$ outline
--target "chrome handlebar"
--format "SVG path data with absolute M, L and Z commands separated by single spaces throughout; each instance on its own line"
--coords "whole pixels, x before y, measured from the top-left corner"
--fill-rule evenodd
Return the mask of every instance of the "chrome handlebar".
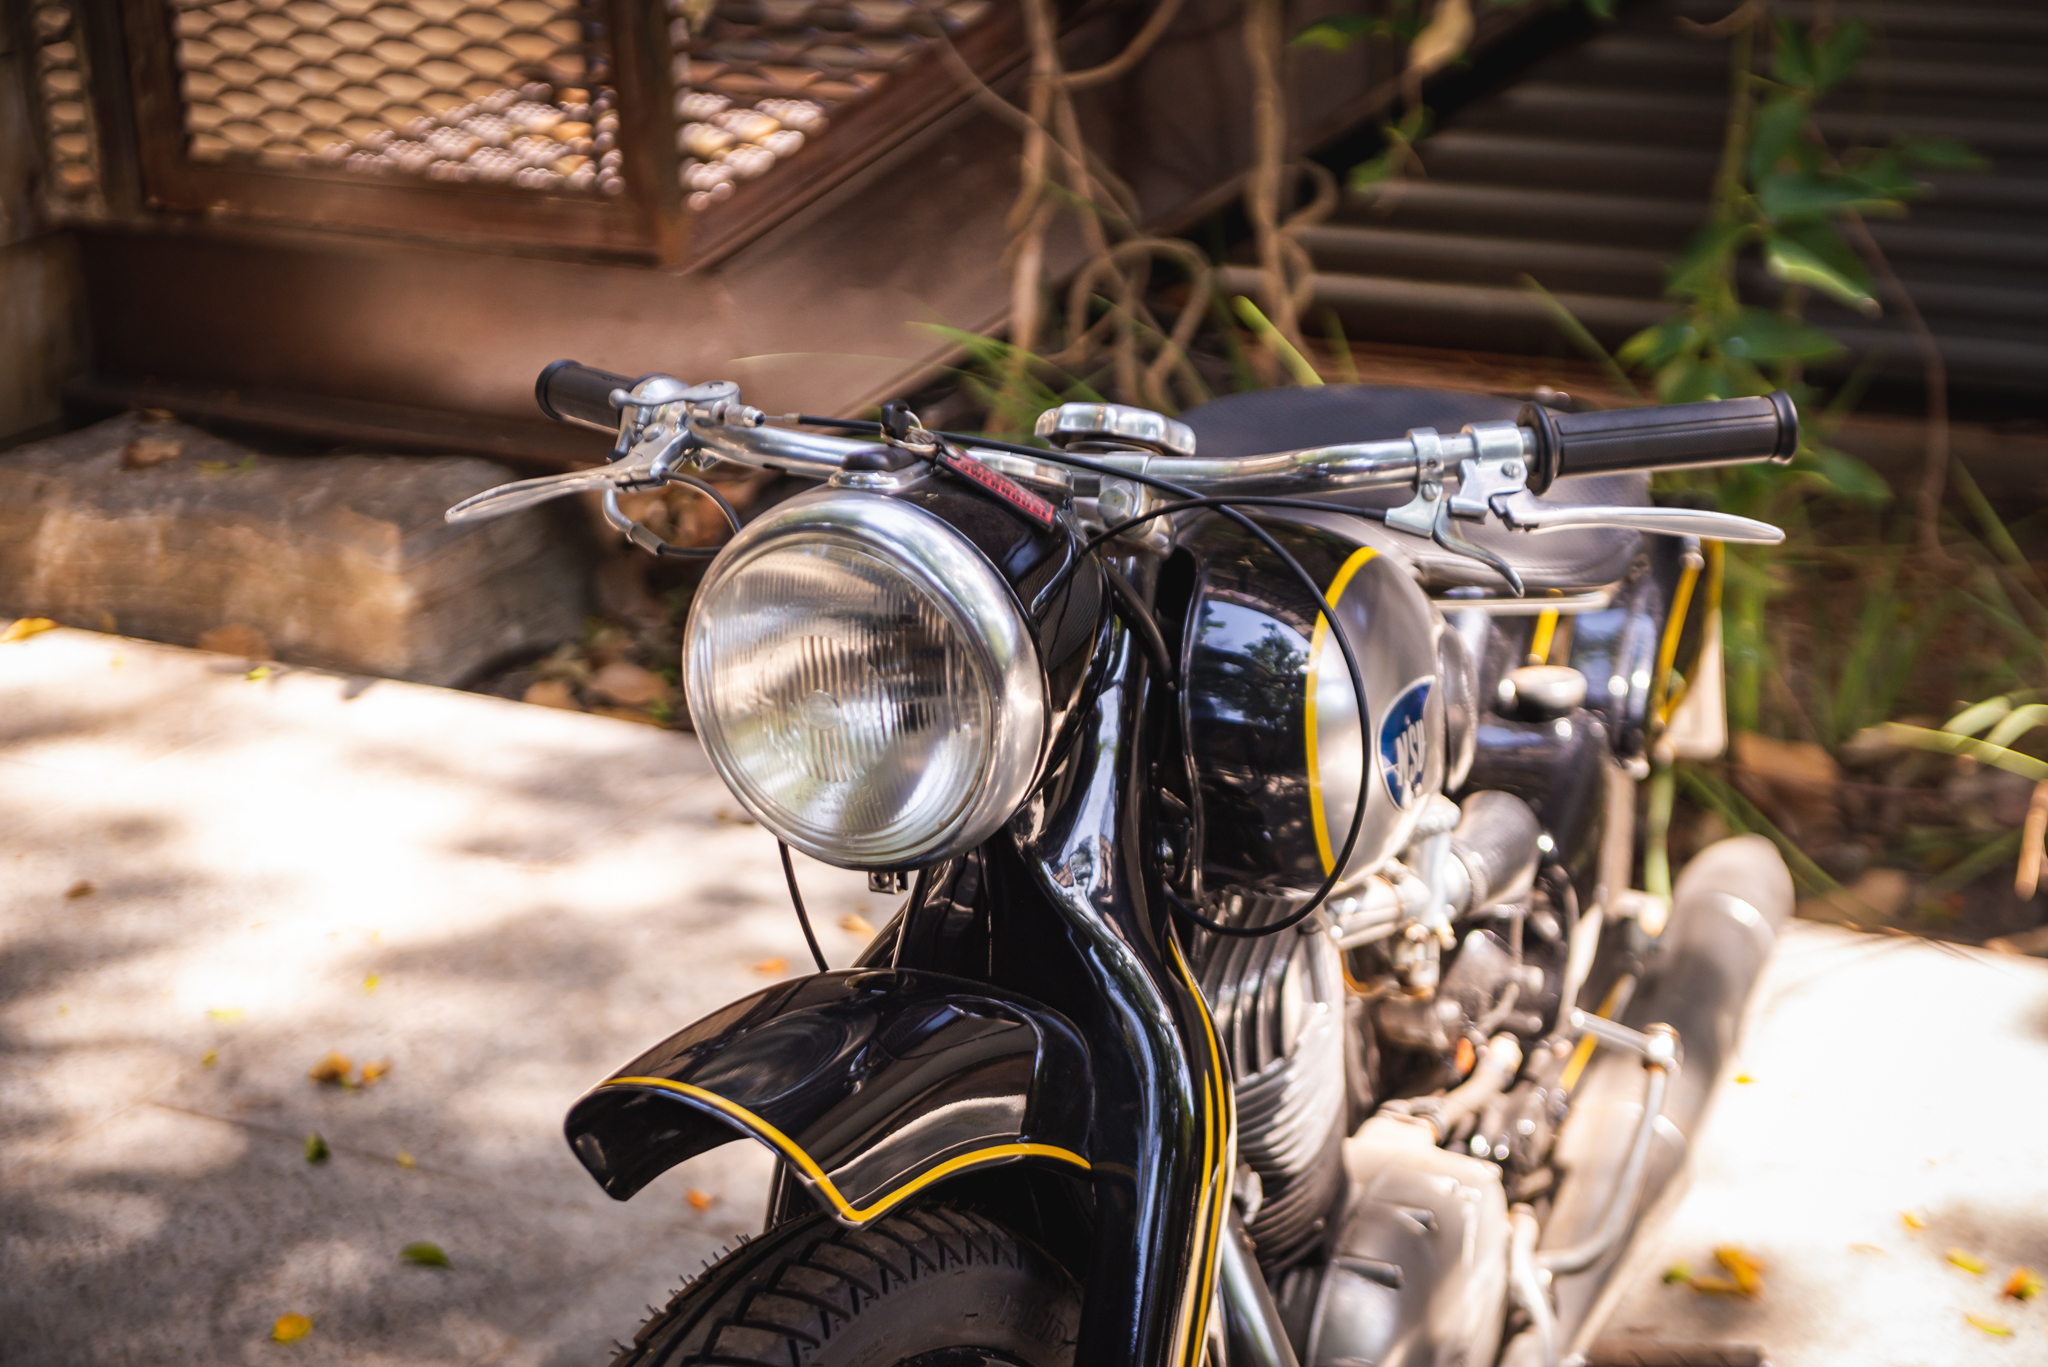
M 1495 519 L 1510 529 L 1529 533 L 1596 527 L 1769 544 L 1783 539 L 1780 529 L 1747 518 L 1694 509 L 1560 504 L 1541 500 L 1528 486 L 1542 436 L 1513 422 L 1486 422 L 1447 435 L 1422 427 L 1398 439 L 1314 447 L 1228 460 L 1149 450 L 1126 443 L 1090 442 L 1079 447 L 1089 461 L 1147 480 L 1163 480 L 1205 496 L 1238 494 L 1322 496 L 1371 488 L 1409 486 L 1415 497 L 1386 515 L 1387 525 L 1492 565 L 1520 592 L 1519 580 L 1500 558 L 1456 536 L 1453 522 Z M 511 483 L 479 493 L 447 510 L 449 523 L 475 522 L 517 511 L 568 493 L 654 488 L 672 476 L 729 462 L 803 477 L 855 479 L 843 469 L 857 455 L 872 468 L 887 468 L 898 445 L 928 454 L 930 434 L 912 433 L 913 442 L 835 436 L 771 424 L 767 415 L 740 402 L 737 386 L 725 381 L 692 385 L 658 374 L 608 396 L 621 415 L 612 460 L 604 466 Z M 1040 459 L 963 442 L 969 455 L 1002 474 L 1056 486 L 1083 498 L 1097 493 L 1102 476 L 1061 464 L 1057 452 Z

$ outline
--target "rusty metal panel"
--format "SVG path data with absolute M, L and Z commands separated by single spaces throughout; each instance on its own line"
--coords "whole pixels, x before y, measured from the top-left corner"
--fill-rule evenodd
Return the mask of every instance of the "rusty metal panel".
M 47 173 L 44 182 L 46 204 L 53 218 L 96 217 L 104 212 L 98 129 L 92 107 L 90 62 L 77 0 L 42 0 L 29 6 L 32 84 L 47 160 Z
M 445 182 L 480 182 L 542 192 L 622 194 L 609 37 L 599 15 L 577 0 L 290 0 L 168 0 L 187 157 L 199 162 L 240 163 L 271 169 L 336 169 L 352 175 L 413 177 Z
M 959 37 L 1006 7 L 998 0 L 700 0 L 669 0 L 680 180 L 691 209 L 701 211 L 729 198 L 736 183 L 763 177 L 824 130 L 829 115 L 866 97 L 936 40 Z

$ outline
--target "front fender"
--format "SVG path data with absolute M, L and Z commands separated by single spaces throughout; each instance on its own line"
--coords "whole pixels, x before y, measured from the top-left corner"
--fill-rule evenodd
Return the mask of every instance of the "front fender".
M 572 1149 L 608 1194 L 624 1201 L 675 1164 L 745 1134 L 771 1147 L 819 1203 L 846 1224 L 864 1224 L 928 1185 L 961 1170 L 1023 1159 L 1087 1168 L 1093 1090 L 1086 1044 L 1062 1015 L 1028 998 L 949 975 L 897 969 L 864 969 L 820 974 L 768 988 L 719 1010 L 641 1055 L 573 1104 L 564 1126 Z

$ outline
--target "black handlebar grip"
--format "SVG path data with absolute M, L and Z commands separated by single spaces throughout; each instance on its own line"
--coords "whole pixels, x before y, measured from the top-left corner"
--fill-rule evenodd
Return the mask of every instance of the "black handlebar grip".
M 1534 432 L 1536 448 L 1528 487 L 1541 494 L 1559 476 L 1639 470 L 1660 470 L 1762 461 L 1789 462 L 1798 446 L 1798 414 L 1790 397 L 1782 389 L 1766 396 L 1586 413 L 1558 413 L 1537 404 L 1526 405 L 1517 421 Z
M 541 370 L 535 385 L 536 400 L 543 413 L 555 421 L 580 423 L 610 431 L 618 428 L 619 410 L 611 403 L 610 396 L 615 389 L 631 390 L 636 382 L 631 378 L 596 369 L 571 360 L 557 360 Z

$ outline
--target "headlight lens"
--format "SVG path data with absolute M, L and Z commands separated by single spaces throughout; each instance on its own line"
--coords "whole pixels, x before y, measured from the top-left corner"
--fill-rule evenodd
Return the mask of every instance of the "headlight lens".
M 1023 615 L 993 567 L 949 525 L 921 508 L 873 494 L 830 491 L 784 504 L 745 530 L 714 564 L 693 604 L 686 649 L 689 704 L 699 734 L 719 772 L 750 811 L 785 842 L 825 861 L 847 867 L 898 868 L 946 857 L 985 839 L 1021 803 L 1033 775 L 1045 728 L 1044 683 Z

